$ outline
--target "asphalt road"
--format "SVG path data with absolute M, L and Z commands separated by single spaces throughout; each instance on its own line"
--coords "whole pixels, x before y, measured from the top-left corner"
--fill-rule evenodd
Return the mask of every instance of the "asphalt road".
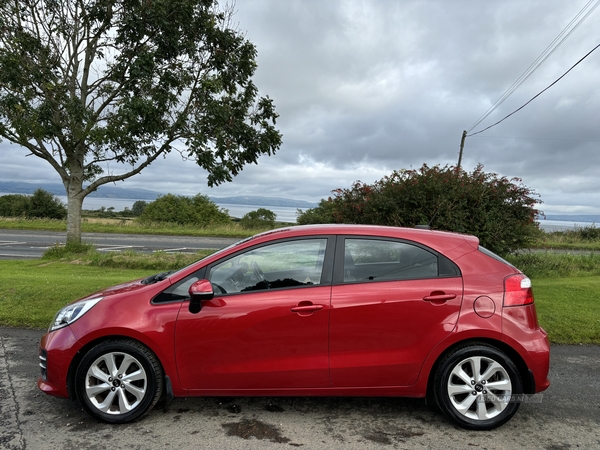
M 201 249 L 220 249 L 240 240 L 236 238 L 224 238 L 177 236 L 148 235 L 111 234 L 99 233 L 82 233 L 82 241 L 95 245 L 100 252 L 116 252 L 128 250 L 149 253 L 160 250 L 170 252 L 193 253 Z M 41 257 L 44 251 L 57 243 L 64 243 L 66 239 L 66 232 L 60 232 L 20 230 L 6 230 L 0 229 L 0 259 L 31 259 Z
M 47 396 L 37 390 L 36 381 L 39 372 L 37 355 L 38 343 L 43 331 L 0 328 L 0 448 L 19 450 L 36 449 L 186 449 L 191 448 L 214 449 L 279 449 L 293 447 L 309 449 L 404 449 L 425 448 L 521 449 L 600 449 L 600 346 L 553 346 L 551 352 L 551 386 L 536 403 L 524 403 L 515 417 L 501 428 L 487 432 L 474 432 L 458 428 L 442 415 L 429 410 L 421 400 L 396 398 L 221 398 L 201 398 L 177 399 L 170 404 L 160 403 L 145 418 L 128 425 L 109 425 L 98 422 L 86 414 L 76 402 Z

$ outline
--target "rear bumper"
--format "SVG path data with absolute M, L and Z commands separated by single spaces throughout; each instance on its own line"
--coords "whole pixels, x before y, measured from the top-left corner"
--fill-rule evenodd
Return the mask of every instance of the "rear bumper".
M 541 336 L 535 346 L 538 351 L 530 352 L 533 360 L 532 364 L 530 368 L 534 376 L 535 386 L 535 393 L 541 392 L 545 390 L 550 386 L 550 382 L 548 378 L 550 359 L 550 346 L 547 334 L 542 328 L 539 328 Z
M 519 353 L 523 360 L 529 373 L 529 382 L 524 386 L 526 394 L 533 394 L 541 392 L 545 390 L 550 386 L 550 382 L 548 378 L 550 359 L 550 346 L 546 332 L 542 328 L 538 328 L 535 332 L 529 333 L 527 339 L 514 340 L 508 337 L 504 337 L 503 341 Z
M 533 375 L 533 383 L 529 383 L 527 394 L 537 393 L 546 390 L 550 384 L 548 377 L 550 358 L 550 346 L 547 334 L 538 324 L 535 304 L 521 306 L 507 307 L 503 308 L 502 323 L 503 341 L 519 353 L 525 363 L 527 368 Z

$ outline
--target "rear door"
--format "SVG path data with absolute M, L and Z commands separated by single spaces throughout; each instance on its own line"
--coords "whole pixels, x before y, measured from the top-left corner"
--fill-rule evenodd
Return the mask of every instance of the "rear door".
M 341 237 L 336 254 L 336 262 L 330 319 L 330 368 L 333 387 L 388 386 L 407 386 L 415 383 L 424 359 L 432 348 L 452 331 L 457 322 L 463 291 L 463 284 L 458 267 L 445 257 L 416 243 L 397 240 L 353 237 Z

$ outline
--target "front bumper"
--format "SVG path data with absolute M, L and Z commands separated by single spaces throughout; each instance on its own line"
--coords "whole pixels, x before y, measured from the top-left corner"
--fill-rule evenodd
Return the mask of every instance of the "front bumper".
M 69 397 L 68 382 L 69 369 L 74 357 L 81 348 L 81 345 L 76 338 L 69 326 L 47 333 L 41 338 L 39 353 L 41 374 L 37 383 L 39 389 L 48 394 L 59 397 Z

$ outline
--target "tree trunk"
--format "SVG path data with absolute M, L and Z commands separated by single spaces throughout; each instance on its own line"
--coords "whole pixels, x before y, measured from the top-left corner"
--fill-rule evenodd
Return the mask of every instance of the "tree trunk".
M 67 222 L 67 230 L 66 239 L 67 243 L 81 243 L 81 227 L 82 205 L 85 197 L 83 194 L 81 186 L 79 188 L 71 184 L 67 188 L 68 211 Z

